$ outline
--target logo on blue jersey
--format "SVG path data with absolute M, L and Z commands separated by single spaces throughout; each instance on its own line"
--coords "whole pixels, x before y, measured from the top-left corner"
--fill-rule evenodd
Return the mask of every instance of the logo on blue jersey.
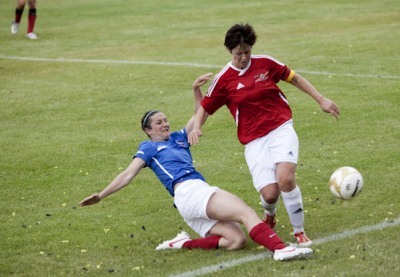
M 181 146 L 181 147 L 185 147 L 185 142 L 180 140 L 175 140 L 175 143 Z
M 168 147 L 165 145 L 161 145 L 163 146 L 159 146 L 157 149 L 157 151 L 159 151 Z

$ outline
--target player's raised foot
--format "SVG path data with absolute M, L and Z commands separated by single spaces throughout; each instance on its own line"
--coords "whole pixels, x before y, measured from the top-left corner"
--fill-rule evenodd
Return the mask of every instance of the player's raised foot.
M 19 29 L 19 26 L 20 24 L 14 21 L 12 21 L 11 28 L 11 33 L 13 34 L 17 34 Z
M 313 250 L 309 248 L 299 248 L 293 245 L 291 245 L 279 250 L 275 250 L 274 254 L 273 255 L 273 259 L 276 261 L 283 261 L 301 259 L 305 259 L 311 256 L 313 252 Z
M 175 249 L 181 249 L 184 243 L 190 240 L 190 238 L 189 234 L 184 231 L 183 231 L 180 233 L 174 238 L 170 240 L 165 241 L 157 246 L 156 249 L 156 250 Z
M 295 233 L 294 236 L 296 240 L 298 246 L 303 247 L 307 247 L 312 245 L 312 240 L 311 240 L 306 236 L 304 232 L 299 232 L 301 233 Z
M 266 212 L 265 212 L 263 220 L 272 230 L 275 226 L 276 225 L 275 214 L 271 216 L 272 215 L 270 215 Z
M 26 36 L 28 39 L 35 40 L 37 39 L 37 35 L 35 33 L 31 32 L 27 34 L 26 35 Z

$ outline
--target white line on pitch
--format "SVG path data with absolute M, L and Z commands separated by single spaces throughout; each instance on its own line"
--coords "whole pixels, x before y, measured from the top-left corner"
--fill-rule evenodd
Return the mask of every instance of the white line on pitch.
M 268 257 L 272 257 L 272 252 L 266 252 L 256 255 L 251 255 L 238 259 L 206 267 L 200 268 L 196 270 L 185 272 L 175 275 L 171 275 L 171 277 L 193 277 L 203 275 L 210 273 L 216 272 L 220 270 L 224 270 L 241 264 L 258 260 L 264 259 Z M 357 235 L 357 234 L 366 233 L 379 230 L 382 230 L 386 228 L 395 226 L 400 225 L 400 217 L 390 221 L 385 221 L 375 225 L 362 227 L 352 230 L 347 230 L 342 232 L 338 234 L 331 235 L 320 239 L 313 240 L 313 245 L 317 245 L 339 240 Z
M 118 60 L 109 60 L 87 59 L 71 59 L 57 58 L 53 59 L 49 58 L 41 58 L 27 57 L 5 56 L 0 56 L 0 59 L 6 59 L 24 61 L 34 61 L 49 62 L 72 63 L 94 63 L 117 64 L 132 64 L 139 65 L 137 64 L 148 65 L 173 66 L 191 67 L 222 68 L 219 66 L 212 65 L 193 63 L 166 62 L 140 61 Z
M 205 64 L 193 63 L 166 62 L 142 61 L 116 60 L 109 60 L 87 59 L 76 59 L 54 58 L 55 59 L 47 58 L 21 57 L 10 56 L 0 56 L 0 59 L 4 59 L 24 61 L 33 61 L 50 62 L 73 63 L 95 63 L 118 64 L 152 65 L 165 66 L 179 66 L 184 67 L 207 68 L 214 68 L 218 69 L 223 67 L 222 66 Z M 392 75 L 377 75 L 363 74 L 341 73 L 311 71 L 298 69 L 297 72 L 302 73 L 313 75 L 335 76 L 342 77 L 364 78 L 391 79 L 400 79 L 400 76 Z

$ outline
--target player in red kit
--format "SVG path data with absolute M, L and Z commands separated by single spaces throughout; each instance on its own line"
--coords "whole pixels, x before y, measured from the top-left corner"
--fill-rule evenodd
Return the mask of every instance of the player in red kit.
M 26 37 L 29 39 L 33 40 L 37 39 L 37 35 L 34 32 L 34 28 L 36 20 L 37 15 L 36 14 L 36 0 L 28 0 L 29 9 L 28 18 L 28 25 Z M 19 30 L 19 27 L 22 15 L 26 4 L 26 0 L 17 0 L 17 4 L 15 12 L 15 17 L 14 21 L 12 21 L 11 29 L 11 33 L 13 34 L 17 34 Z
M 293 227 L 296 241 L 300 246 L 308 246 L 313 243 L 304 233 L 304 211 L 301 192 L 296 183 L 295 175 L 299 149 L 298 137 L 293 127 L 292 118 L 292 113 L 285 95 L 277 85 L 280 80 L 290 83 L 311 96 L 320 106 L 322 110 L 335 116 L 339 117 L 339 109 L 334 102 L 324 97 L 304 78 L 292 70 L 284 64 L 269 56 L 263 55 L 252 55 L 252 48 L 257 38 L 254 29 L 249 24 L 236 24 L 230 28 L 226 34 L 224 44 L 232 56 L 232 60 L 215 76 L 197 112 L 193 129 L 189 136 L 189 143 L 197 144 L 202 133 L 200 128 L 210 116 L 225 104 L 236 122 L 238 139 L 245 147 L 245 157 L 252 176 L 254 186 L 259 193 L 262 204 L 265 211 L 264 220 L 272 229 L 275 225 L 275 218 L 276 208 L 280 194 Z

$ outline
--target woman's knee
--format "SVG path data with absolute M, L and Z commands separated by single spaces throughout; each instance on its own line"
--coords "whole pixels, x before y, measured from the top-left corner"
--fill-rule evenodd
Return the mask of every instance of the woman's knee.
M 278 183 L 281 190 L 282 191 L 287 192 L 293 190 L 296 186 L 296 181 L 295 176 L 294 176 L 286 175 L 288 176 L 284 176 L 279 179 Z
M 276 202 L 280 195 L 280 190 L 278 186 L 278 184 L 274 183 L 276 184 L 271 184 L 266 186 L 263 188 L 262 188 L 260 192 L 265 201 L 269 204 L 277 203 Z
M 293 189 L 296 185 L 296 175 L 295 177 L 296 169 L 296 164 L 288 162 L 278 163 L 277 166 L 276 172 L 279 188 L 283 191 L 289 191 Z

